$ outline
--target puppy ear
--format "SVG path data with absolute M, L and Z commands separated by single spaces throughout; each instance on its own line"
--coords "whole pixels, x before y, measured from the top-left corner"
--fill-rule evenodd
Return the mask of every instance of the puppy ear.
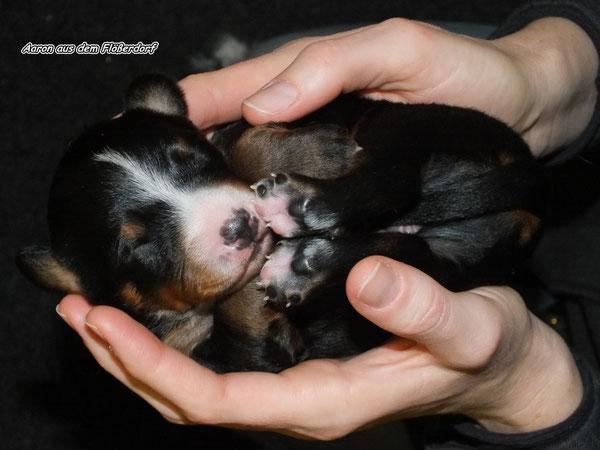
M 52 253 L 49 247 L 43 246 L 30 246 L 20 250 L 16 258 L 17 264 L 26 277 L 35 284 L 46 290 L 63 294 L 68 293 L 82 293 L 78 276 L 64 266 Z
M 187 108 L 183 93 L 175 82 L 165 76 L 157 74 L 148 74 L 135 79 L 129 87 L 126 94 L 125 104 L 126 110 L 137 109 L 146 109 L 163 114 L 187 117 Z

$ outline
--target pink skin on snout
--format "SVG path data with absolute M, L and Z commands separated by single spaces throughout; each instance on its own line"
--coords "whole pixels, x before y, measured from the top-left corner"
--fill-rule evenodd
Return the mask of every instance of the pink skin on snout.
M 236 186 L 225 185 L 201 190 L 191 195 L 187 206 L 183 209 L 184 225 L 183 233 L 187 252 L 198 262 L 209 266 L 213 269 L 226 274 L 234 282 L 246 282 L 257 275 L 266 260 L 265 256 L 271 252 L 273 244 L 273 236 L 265 221 L 258 214 L 252 201 L 254 196 L 251 190 Z M 249 215 L 249 222 L 256 221 L 258 226 L 256 236 L 249 245 L 240 248 L 238 241 L 227 242 L 221 234 L 222 227 L 234 218 L 238 210 L 245 210 Z

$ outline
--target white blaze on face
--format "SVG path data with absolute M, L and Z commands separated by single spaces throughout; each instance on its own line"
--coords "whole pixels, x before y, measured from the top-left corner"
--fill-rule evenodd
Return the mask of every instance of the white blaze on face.
M 265 234 L 265 225 L 256 212 L 252 202 L 254 195 L 250 189 L 244 189 L 242 185 L 225 184 L 201 187 L 193 191 L 176 185 L 170 177 L 159 169 L 143 161 L 132 158 L 115 151 L 108 150 L 95 156 L 96 161 L 112 163 L 126 172 L 130 186 L 132 199 L 144 203 L 160 201 L 170 204 L 177 216 L 175 222 L 179 224 L 184 251 L 195 261 L 201 265 L 208 266 L 236 279 L 248 269 L 249 260 L 255 256 L 255 244 L 240 250 L 226 244 L 220 233 L 222 227 L 229 220 L 235 217 L 235 210 L 245 209 L 253 217 L 259 220 L 258 236 Z

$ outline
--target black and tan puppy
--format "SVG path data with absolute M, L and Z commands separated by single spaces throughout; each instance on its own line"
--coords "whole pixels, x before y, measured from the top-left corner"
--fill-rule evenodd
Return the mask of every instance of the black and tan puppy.
M 348 356 L 372 347 L 386 338 L 385 333 L 357 316 L 344 297 L 344 278 L 354 263 L 370 254 L 382 254 L 417 266 L 451 289 L 464 289 L 480 284 L 505 283 L 528 249 L 539 227 L 540 175 L 525 143 L 504 124 L 474 110 L 437 105 L 405 105 L 345 96 L 300 121 L 286 124 L 269 124 L 253 128 L 240 121 L 225 127 L 205 138 L 186 117 L 186 103 L 176 84 L 160 76 L 146 76 L 134 81 L 127 94 L 125 111 L 120 117 L 97 124 L 73 142 L 59 165 L 50 193 L 48 211 L 51 247 L 27 247 L 18 255 L 22 270 L 42 287 L 57 291 L 82 293 L 93 303 L 121 307 L 143 322 L 163 340 L 216 371 L 262 370 L 279 371 L 308 358 Z

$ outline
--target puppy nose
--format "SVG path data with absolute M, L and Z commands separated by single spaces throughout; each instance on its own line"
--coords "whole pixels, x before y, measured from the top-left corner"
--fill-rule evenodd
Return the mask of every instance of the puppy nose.
M 226 245 L 234 246 L 236 249 L 240 250 L 249 246 L 256 238 L 258 230 L 258 219 L 250 214 L 249 212 L 243 209 L 239 209 L 234 211 L 233 217 L 225 222 L 220 230 L 220 234 L 223 238 Z

